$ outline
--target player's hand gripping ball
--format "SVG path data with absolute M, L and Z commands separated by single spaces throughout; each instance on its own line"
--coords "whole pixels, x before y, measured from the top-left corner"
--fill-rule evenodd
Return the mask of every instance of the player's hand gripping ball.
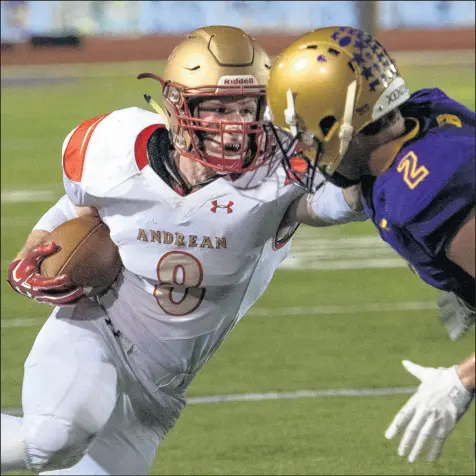
M 51 240 L 39 246 L 30 252 L 22 259 L 15 260 L 10 264 L 8 272 L 8 282 L 16 292 L 36 301 L 54 306 L 70 306 L 74 305 L 85 296 L 93 296 L 109 288 L 116 278 L 122 266 L 121 260 L 116 246 L 110 237 L 108 228 L 98 217 L 82 217 L 67 221 L 51 232 Z
M 51 240 L 61 248 L 58 252 L 49 256 L 42 261 L 40 269 L 43 276 L 52 277 L 66 274 L 70 279 L 72 285 L 82 287 L 86 296 L 93 296 L 109 288 L 115 280 L 122 266 L 121 259 L 117 247 L 110 237 L 109 228 L 97 217 L 87 216 L 66 221 L 51 233 Z

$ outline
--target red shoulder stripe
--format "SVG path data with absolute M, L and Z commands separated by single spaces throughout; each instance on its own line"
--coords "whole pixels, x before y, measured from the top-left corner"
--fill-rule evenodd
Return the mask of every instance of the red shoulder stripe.
M 92 134 L 97 126 L 109 114 L 105 114 L 85 121 L 74 131 L 66 147 L 63 157 L 63 168 L 66 175 L 70 180 L 78 182 L 81 180 L 87 147 L 91 138 Z
M 165 128 L 165 125 L 161 124 L 152 124 L 141 131 L 138 135 L 136 139 L 134 150 L 136 163 L 139 169 L 142 170 L 145 166 L 149 164 L 147 156 L 147 143 L 149 139 L 153 132 L 160 128 Z

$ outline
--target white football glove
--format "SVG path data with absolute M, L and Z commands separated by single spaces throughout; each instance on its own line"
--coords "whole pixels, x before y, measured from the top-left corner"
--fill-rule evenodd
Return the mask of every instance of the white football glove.
M 467 391 L 457 374 L 455 366 L 448 368 L 439 368 L 423 367 L 406 360 L 401 362 L 407 370 L 422 382 L 416 392 L 400 410 L 384 434 L 387 439 L 392 439 L 403 427 L 407 427 L 398 448 L 398 454 L 405 457 L 409 452 L 408 461 L 412 464 L 422 452 L 426 441 L 431 442 L 431 447 L 428 456 L 428 461 L 434 461 L 439 457 L 444 443 L 456 424 L 468 409 L 474 396 L 474 392 Z
M 439 309 L 438 313 L 440 321 L 447 329 L 449 335 L 452 340 L 456 340 L 465 334 L 475 324 L 476 316 L 475 309 L 470 307 L 467 303 L 457 296 L 452 292 L 446 292 L 444 291 L 440 293 L 438 300 L 438 305 Z

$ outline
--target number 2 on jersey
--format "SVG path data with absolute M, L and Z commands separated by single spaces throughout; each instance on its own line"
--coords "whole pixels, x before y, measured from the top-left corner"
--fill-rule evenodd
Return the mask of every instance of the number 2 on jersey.
M 155 287 L 153 292 L 158 304 L 165 313 L 175 316 L 183 316 L 189 314 L 197 309 L 203 300 L 205 293 L 205 289 L 199 287 L 203 279 L 203 269 L 201 264 L 195 257 L 188 253 L 180 251 L 171 251 L 162 256 L 157 265 L 157 277 L 159 282 Z M 178 299 L 176 294 L 181 294 Z
M 429 173 L 428 169 L 424 166 L 418 166 L 418 160 L 416 155 L 412 150 L 404 156 L 400 162 L 397 167 L 397 172 L 403 172 L 403 179 L 410 189 L 414 189 Z

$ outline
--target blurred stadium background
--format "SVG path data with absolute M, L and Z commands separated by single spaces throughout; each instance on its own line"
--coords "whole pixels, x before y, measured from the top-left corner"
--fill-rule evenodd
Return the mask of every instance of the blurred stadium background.
M 321 230 L 301 227 L 293 240 L 292 254 L 281 266 L 267 291 L 193 383 L 189 392 L 191 404 L 159 450 L 152 474 L 474 474 L 474 407 L 452 434 L 441 459 L 435 464 L 421 462 L 411 465 L 397 456 L 398 442 L 387 442 L 382 434 L 417 383 L 399 363 L 405 358 L 430 366 L 448 366 L 474 351 L 474 328 L 463 340 L 452 343 L 436 318 L 435 291 L 420 281 L 385 243 L 381 242 L 369 222 Z M 236 25 L 258 36 L 267 34 L 285 44 L 293 37 L 311 28 L 339 24 L 360 26 L 393 43 L 391 49 L 410 88 L 439 87 L 474 110 L 474 40 L 475 2 L 469 1 L 308 1 L 222 1 L 214 2 L 142 1 L 1 1 L 1 122 L 1 269 L 1 408 L 20 415 L 22 366 L 37 333 L 50 309 L 13 294 L 6 282 L 8 264 L 39 217 L 63 194 L 60 161 L 62 138 L 82 120 L 119 108 L 137 106 L 146 108 L 142 93 L 149 92 L 158 100 L 161 92 L 148 83 L 134 80 L 139 72 L 150 71 L 160 74 L 167 51 L 157 48 L 167 41 L 174 43 L 190 30 L 208 24 Z M 146 45 L 152 45 L 147 57 L 139 55 Z M 128 62 L 110 61 L 127 53 Z
M 368 12 L 374 10 L 374 21 L 383 29 L 422 27 L 441 27 L 470 26 L 474 24 L 475 2 L 467 1 L 381 1 L 371 2 L 335 1 L 329 2 L 307 1 L 140 1 L 2 1 L 1 40 L 25 40 L 30 35 L 58 34 L 111 35 L 125 36 L 164 33 L 182 33 L 206 24 L 227 24 L 239 27 L 253 33 L 272 30 L 300 32 L 323 25 L 342 24 L 357 25 L 362 15 L 367 16 L 363 21 L 369 21 Z

